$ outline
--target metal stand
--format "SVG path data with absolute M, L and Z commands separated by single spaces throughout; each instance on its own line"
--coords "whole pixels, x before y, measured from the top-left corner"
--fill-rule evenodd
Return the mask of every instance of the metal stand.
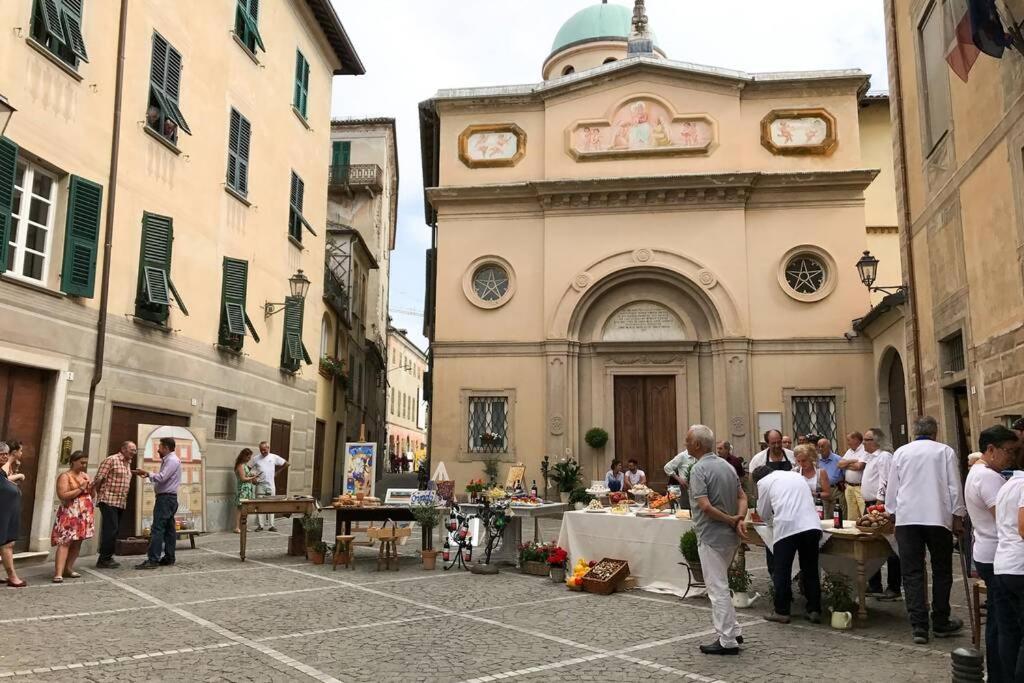
M 688 583 L 687 588 L 681 600 L 685 600 L 692 588 L 706 588 L 706 583 L 695 581 L 695 576 L 690 566 L 685 562 L 679 562 L 678 564 L 686 568 L 688 576 Z

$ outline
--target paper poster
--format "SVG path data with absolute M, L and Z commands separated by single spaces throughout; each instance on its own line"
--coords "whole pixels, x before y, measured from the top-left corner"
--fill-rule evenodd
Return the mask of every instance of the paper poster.
M 181 485 L 178 492 L 178 510 L 175 516 L 176 525 L 182 530 L 206 531 L 206 505 L 205 464 L 199 438 L 186 427 L 139 425 L 138 430 L 139 468 L 154 473 L 160 469 L 160 458 L 157 450 L 161 438 L 170 437 L 176 441 L 176 452 L 181 462 Z M 152 525 L 152 515 L 156 497 L 154 486 L 141 479 L 140 495 L 135 498 L 138 502 L 136 513 L 137 528 L 145 535 Z
M 372 497 L 375 485 L 375 464 L 377 453 L 377 443 L 358 442 L 358 443 L 345 443 L 343 493 L 354 494 L 361 493 Z

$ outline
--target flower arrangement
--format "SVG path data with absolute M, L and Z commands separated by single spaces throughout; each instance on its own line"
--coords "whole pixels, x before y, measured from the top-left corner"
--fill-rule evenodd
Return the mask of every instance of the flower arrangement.
M 499 446 L 503 441 L 503 439 L 499 434 L 492 432 L 483 432 L 479 437 L 481 445 L 487 447 Z
M 581 469 L 578 462 L 571 458 L 561 460 L 552 466 L 548 476 L 558 487 L 560 492 L 569 493 L 581 482 Z
M 533 562 L 547 563 L 549 555 L 554 547 L 553 544 L 545 544 L 533 542 L 521 543 L 518 548 L 520 563 Z
M 477 494 L 483 491 L 485 487 L 484 479 L 477 479 L 472 479 L 467 483 L 466 488 L 466 492 L 472 494 Z
M 347 382 L 348 378 L 345 367 L 345 362 L 332 356 L 324 355 L 319 359 L 319 370 L 321 374 L 328 378 L 332 377 L 337 378 L 343 387 L 347 388 Z
M 483 491 L 483 495 L 490 500 L 493 501 L 501 500 L 509 497 L 508 492 L 503 488 L 499 486 L 493 486 Z
M 547 561 L 548 565 L 554 568 L 564 568 L 568 558 L 568 552 L 561 547 L 555 546 L 550 551 L 547 557 Z

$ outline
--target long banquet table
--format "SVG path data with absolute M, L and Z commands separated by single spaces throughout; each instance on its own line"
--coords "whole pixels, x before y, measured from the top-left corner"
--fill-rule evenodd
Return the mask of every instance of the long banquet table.
M 637 517 L 632 513 L 626 515 L 573 511 L 565 513 L 557 544 L 569 552 L 571 568 L 580 557 L 588 561 L 609 558 L 626 560 L 629 564 L 630 575 L 636 579 L 639 588 L 654 592 L 673 594 L 682 597 L 687 593 L 688 574 L 679 564 L 683 559 L 680 553 L 680 538 L 694 523 L 688 519 L 679 519 L 674 516 L 659 518 Z M 698 594 L 691 589 L 690 595 Z

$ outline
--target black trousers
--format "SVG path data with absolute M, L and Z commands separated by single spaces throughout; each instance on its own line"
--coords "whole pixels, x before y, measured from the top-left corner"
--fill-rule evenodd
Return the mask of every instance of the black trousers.
M 1003 606 L 997 611 L 998 625 L 999 655 L 1001 659 L 1005 680 L 1020 681 L 1024 680 L 1024 641 L 1022 641 L 1022 630 L 1024 630 L 1024 575 L 995 575 L 995 581 L 1004 600 Z
M 773 548 L 774 560 L 773 584 L 774 588 L 775 612 L 781 615 L 790 615 L 792 599 L 792 567 L 795 557 L 799 555 L 801 582 L 807 602 L 807 612 L 821 612 L 821 591 L 819 573 L 819 545 L 822 534 L 822 530 L 808 530 L 776 541 Z
M 901 593 L 901 569 L 899 556 L 894 553 L 888 558 L 886 565 L 887 567 L 887 583 L 886 588 L 890 591 L 897 593 Z M 867 586 L 867 592 L 876 593 L 882 593 L 882 570 L 880 569 L 875 575 L 869 578 Z M 876 505 L 878 501 L 865 501 L 865 508 Z
M 1007 597 L 1003 595 L 1001 582 L 995 577 L 993 564 L 975 561 L 975 565 L 979 575 L 986 585 L 986 620 L 984 633 L 985 643 L 985 654 L 988 678 L 988 683 L 1012 683 L 1014 679 L 1012 668 L 1008 675 L 1004 673 L 1003 662 L 1000 653 L 1000 633 L 1003 621 L 1003 616 L 999 611 L 1007 609 Z
M 929 631 L 929 610 L 925 562 L 926 550 L 931 558 L 932 582 L 931 605 L 931 626 L 945 626 L 950 621 L 950 597 L 953 581 L 952 563 L 953 545 L 953 536 L 950 530 L 942 526 L 905 525 L 896 527 L 895 535 L 898 543 L 906 606 L 912 628 L 916 631 Z
M 103 562 L 113 560 L 121 519 L 126 510 L 101 502 L 99 506 L 101 513 L 101 532 L 98 561 Z

